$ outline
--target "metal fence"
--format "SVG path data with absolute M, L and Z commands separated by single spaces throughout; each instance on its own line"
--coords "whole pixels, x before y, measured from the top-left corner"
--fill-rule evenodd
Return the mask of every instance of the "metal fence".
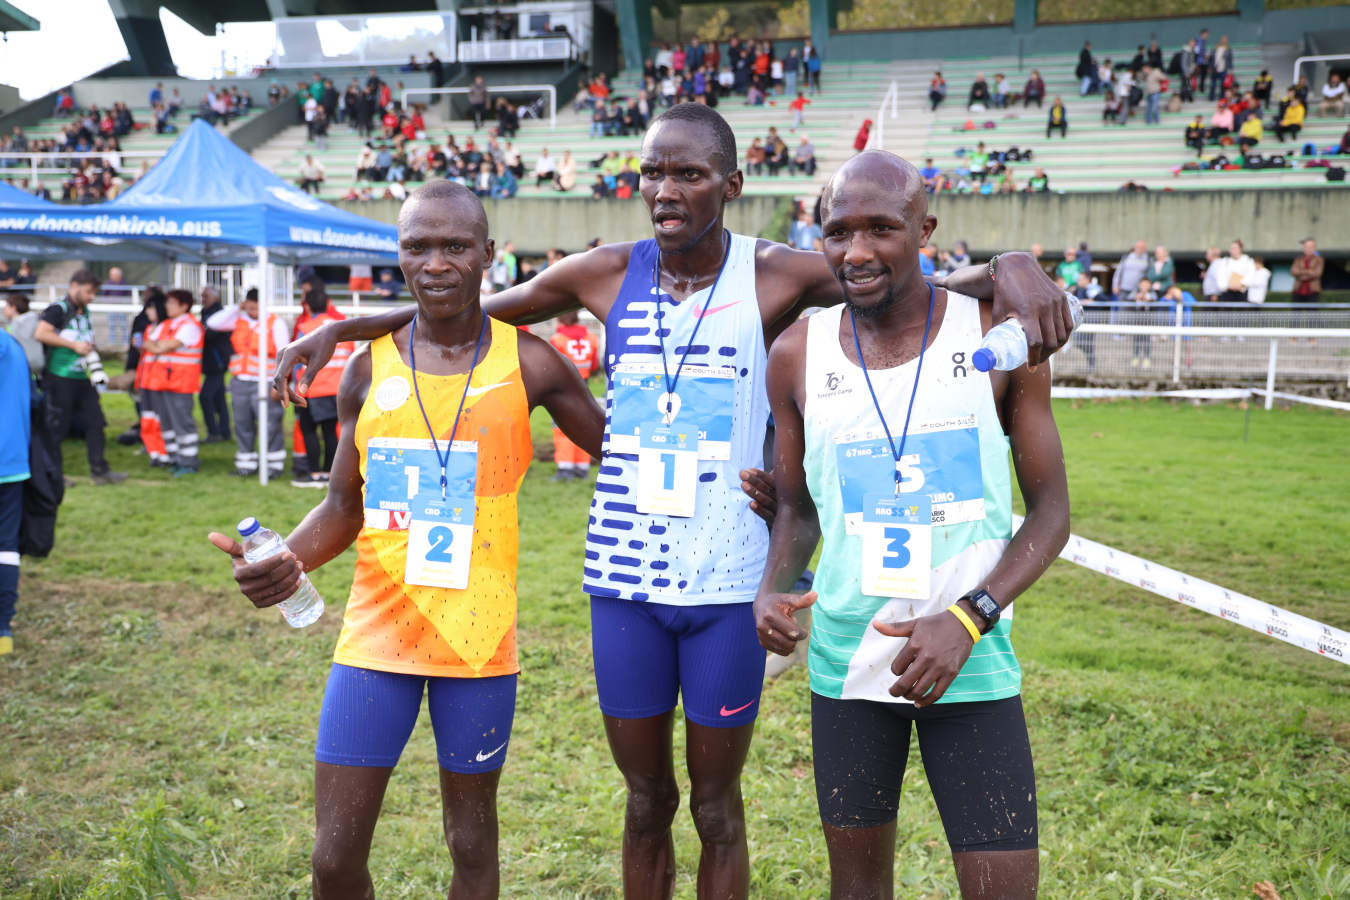
M 1276 379 L 1350 382 L 1350 305 L 1248 304 L 1146 305 L 1124 304 L 1086 304 L 1084 322 L 1067 347 L 1054 357 L 1055 376 L 1107 381 L 1132 380 L 1165 380 L 1178 385 L 1263 379 L 1272 390 Z

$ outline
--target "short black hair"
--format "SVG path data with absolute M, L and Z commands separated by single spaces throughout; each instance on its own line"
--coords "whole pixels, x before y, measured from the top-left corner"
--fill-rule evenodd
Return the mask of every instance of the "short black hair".
M 735 135 L 728 123 L 720 114 L 710 107 L 696 103 L 682 103 L 671 107 L 654 120 L 653 124 L 665 121 L 703 124 L 711 130 L 713 137 L 712 153 L 720 158 L 719 173 L 726 177 L 736 171 L 738 159 Z
M 97 287 L 101 284 L 101 280 L 90 270 L 86 268 L 82 268 L 73 273 L 69 280 L 69 284 L 76 285 L 93 285 Z
M 477 224 L 481 225 L 483 241 L 490 239 L 490 229 L 486 214 L 480 198 L 471 190 L 458 182 L 443 179 L 423 183 L 409 194 L 401 209 L 409 209 L 419 200 L 449 200 L 465 204 L 474 216 Z M 403 214 L 400 210 L 400 220 Z
M 183 289 L 174 289 L 167 292 L 167 298 L 173 299 L 184 305 L 185 309 L 190 310 L 194 303 L 194 296 L 190 291 Z

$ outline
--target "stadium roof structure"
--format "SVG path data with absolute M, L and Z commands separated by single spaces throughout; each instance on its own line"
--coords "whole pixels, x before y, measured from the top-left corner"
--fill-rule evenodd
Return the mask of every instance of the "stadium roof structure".
M 40 27 L 39 21 L 11 4 L 5 0 L 0 0 L 0 33 L 27 31 L 37 31 Z
M 397 254 L 397 228 L 321 202 L 266 169 L 200 118 L 196 120 L 143 178 L 111 202 L 87 206 L 67 206 L 43 201 L 15 189 L 27 201 L 15 199 L 12 207 L 0 201 L 0 243 L 45 243 L 67 255 L 108 256 L 95 250 L 116 244 L 123 258 L 152 257 L 215 262 L 251 262 L 259 258 L 281 263 L 391 261 Z

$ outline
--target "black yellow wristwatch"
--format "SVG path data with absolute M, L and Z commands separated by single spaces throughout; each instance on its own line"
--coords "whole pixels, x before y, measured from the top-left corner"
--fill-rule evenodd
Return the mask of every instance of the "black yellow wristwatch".
M 981 629 L 981 634 L 988 634 L 996 625 L 1001 615 L 1001 608 L 995 601 L 988 591 L 981 589 L 964 596 L 960 599 L 967 601 L 978 615 L 984 620 L 985 627 Z

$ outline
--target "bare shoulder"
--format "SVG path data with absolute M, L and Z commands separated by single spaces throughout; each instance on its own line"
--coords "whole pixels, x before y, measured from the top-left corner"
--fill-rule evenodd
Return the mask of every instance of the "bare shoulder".
M 804 358 L 809 322 L 809 317 L 794 322 L 784 330 L 769 348 L 769 367 L 776 367 L 788 365 L 799 365 Z
M 369 344 L 358 349 L 350 358 L 343 372 L 339 385 L 338 398 L 339 414 L 340 418 L 353 418 L 358 414 L 366 399 L 372 379 L 372 360 Z

